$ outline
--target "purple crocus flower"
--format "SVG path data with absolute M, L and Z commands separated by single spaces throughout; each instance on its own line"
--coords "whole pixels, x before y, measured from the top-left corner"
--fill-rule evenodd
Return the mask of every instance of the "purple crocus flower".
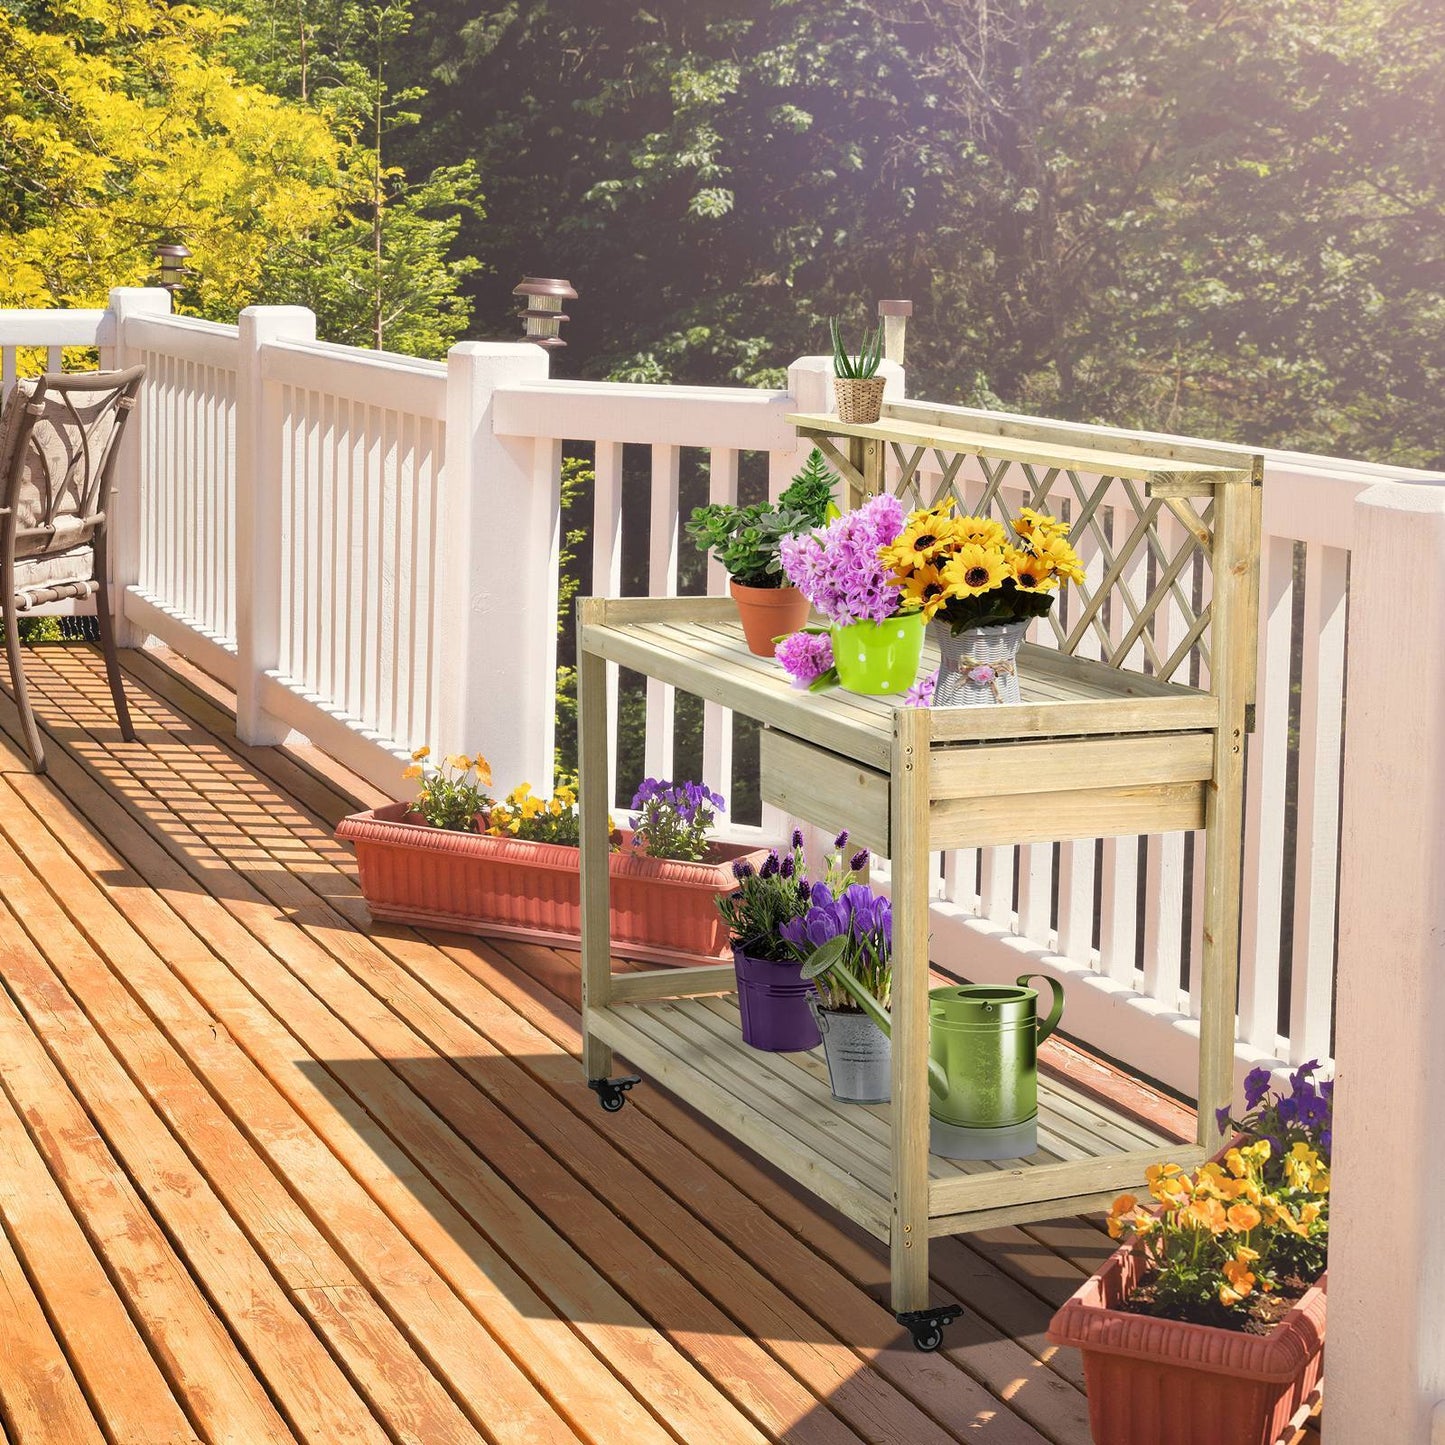
M 1231 1106 L 1227 1104 L 1214 1111 L 1218 1130 L 1222 1133 L 1229 1128 L 1231 1121 Z

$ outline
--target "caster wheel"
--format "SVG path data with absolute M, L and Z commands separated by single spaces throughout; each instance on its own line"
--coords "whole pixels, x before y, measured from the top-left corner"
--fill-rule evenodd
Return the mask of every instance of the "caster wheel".
M 638 1076 L 623 1076 L 615 1079 L 594 1079 L 588 1081 L 588 1087 L 597 1094 L 600 1106 L 605 1112 L 616 1113 L 622 1109 L 626 1101 L 626 1093 L 641 1081 Z
M 961 1314 L 961 1308 L 955 1304 L 931 1309 L 901 1312 L 896 1316 L 899 1322 L 910 1330 L 914 1347 L 921 1352 L 935 1352 L 942 1346 L 944 1328 Z

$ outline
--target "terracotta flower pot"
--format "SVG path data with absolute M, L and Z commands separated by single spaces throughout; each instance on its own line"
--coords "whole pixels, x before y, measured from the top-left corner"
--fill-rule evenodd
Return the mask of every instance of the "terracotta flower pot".
M 730 592 L 736 603 L 748 648 L 755 655 L 772 659 L 775 653 L 774 638 L 799 630 L 808 622 L 810 603 L 796 587 L 786 586 L 775 588 L 747 586 L 730 580 Z
M 1047 1336 L 1051 1343 L 1079 1348 L 1084 1358 L 1092 1437 L 1096 1445 L 1140 1445 L 1154 1441 L 1177 1445 L 1273 1445 L 1311 1394 L 1321 1377 L 1326 1318 L 1326 1277 L 1322 1277 L 1266 1336 L 1128 1313 L 1118 1308 L 1149 1267 L 1133 1241 L 1116 1252 L 1054 1316 Z
M 343 818 L 335 835 L 355 847 L 362 890 L 373 918 L 564 946 L 580 942 L 580 885 L 577 847 L 437 829 L 425 823 L 402 802 Z M 715 844 L 712 858 L 702 864 L 652 859 L 630 850 L 630 834 L 623 830 L 623 848 L 610 854 L 612 942 L 620 953 L 670 964 L 731 957 L 729 933 L 718 912 L 716 898 L 736 886 L 730 862 L 744 856 L 760 867 L 767 851 Z

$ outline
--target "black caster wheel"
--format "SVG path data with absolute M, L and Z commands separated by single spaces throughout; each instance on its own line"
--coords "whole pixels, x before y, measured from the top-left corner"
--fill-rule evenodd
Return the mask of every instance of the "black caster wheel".
M 599 1104 L 605 1112 L 614 1113 L 622 1109 L 626 1101 L 626 1093 L 641 1081 L 638 1076 L 622 1076 L 615 1079 L 594 1079 L 588 1081 L 588 1087 L 598 1095 Z
M 899 1322 L 909 1329 L 915 1348 L 923 1352 L 936 1352 L 942 1345 L 944 1328 L 961 1314 L 961 1307 L 950 1305 L 932 1309 L 899 1312 L 896 1316 Z

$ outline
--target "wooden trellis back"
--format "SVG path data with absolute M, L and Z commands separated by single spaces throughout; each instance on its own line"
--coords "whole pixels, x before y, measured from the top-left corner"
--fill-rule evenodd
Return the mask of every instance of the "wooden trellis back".
M 802 429 L 846 479 L 852 504 L 885 488 L 912 506 L 930 506 L 951 498 L 961 513 L 1010 520 L 1025 505 L 1068 521 L 1071 541 L 1086 566 L 1086 580 L 1063 588 L 1058 603 L 1034 629 L 1034 639 L 1064 653 L 1196 687 L 1209 685 L 1214 615 L 1213 572 L 1219 557 L 1215 532 L 1216 488 L 1222 481 L 1253 481 L 1253 459 L 1246 453 L 1220 448 L 1151 456 L 1143 446 L 1125 452 L 1113 434 L 1047 423 L 1016 424 L 998 436 L 975 428 L 986 414 L 943 408 L 911 408 L 903 405 L 872 427 L 851 428 L 814 417 Z

